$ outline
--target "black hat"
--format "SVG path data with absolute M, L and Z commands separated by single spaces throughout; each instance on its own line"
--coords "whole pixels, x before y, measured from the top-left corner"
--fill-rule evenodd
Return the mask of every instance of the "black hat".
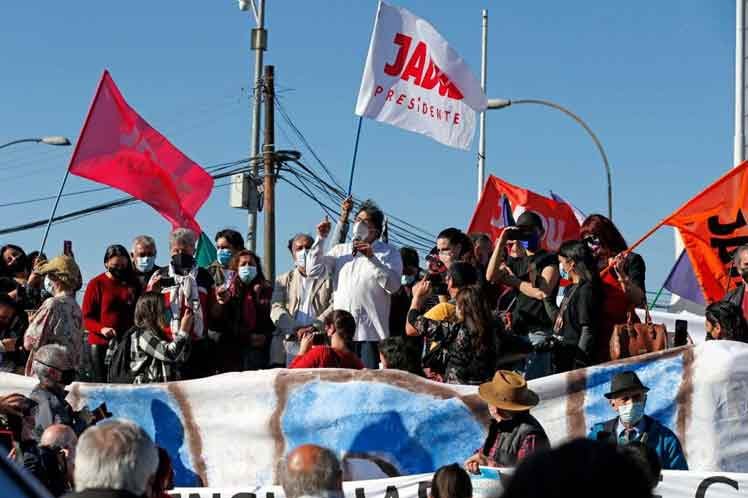
M 544 228 L 542 220 L 538 214 L 534 212 L 530 211 L 525 211 L 516 219 L 516 226 L 521 227 L 530 227 L 535 228 L 540 231 L 544 231 Z
M 609 399 L 614 399 L 622 392 L 634 389 L 642 390 L 646 393 L 650 389 L 643 385 L 634 371 L 625 371 L 615 375 L 611 382 L 611 391 L 603 396 Z

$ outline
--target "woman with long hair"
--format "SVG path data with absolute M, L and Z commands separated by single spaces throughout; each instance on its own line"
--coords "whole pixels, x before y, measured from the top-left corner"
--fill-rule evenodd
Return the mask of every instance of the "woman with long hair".
M 554 351 L 556 374 L 589 364 L 595 345 L 600 324 L 599 307 L 600 279 L 596 263 L 591 251 L 585 243 L 578 241 L 566 241 L 561 245 L 558 255 L 561 277 L 572 284 L 565 288 L 561 306 L 557 307 L 554 299 L 548 298 L 544 300 L 547 312 L 554 323 L 554 334 L 561 340 L 561 346 Z
M 743 342 L 748 342 L 748 326 L 741 310 L 737 305 L 726 301 L 721 301 L 710 304 L 706 309 L 705 316 L 705 327 L 707 340 L 729 340 Z
M 163 298 L 159 292 L 147 292 L 139 298 L 135 307 L 134 318 L 135 329 L 133 333 L 130 368 L 134 375 L 134 383 L 139 384 L 146 383 L 175 381 L 180 379 L 178 366 L 186 361 L 190 342 L 190 331 L 193 325 L 194 313 L 189 307 L 183 314 L 180 320 L 180 326 L 178 331 L 172 331 L 173 340 L 169 339 L 164 331 L 168 324 L 166 320 L 166 306 Z
M 600 328 L 597 332 L 596 345 L 591 357 L 592 364 L 610 361 L 610 351 L 609 344 L 615 325 L 627 322 L 629 313 L 634 321 L 638 320 L 633 309 L 646 303 L 645 280 L 646 267 L 642 256 L 632 252 L 626 252 L 627 244 L 620 232 L 610 219 L 598 214 L 593 214 L 586 218 L 580 229 L 580 238 L 591 251 L 594 256 L 597 272 L 609 267 L 611 268 L 601 275 L 602 305 Z
M 456 296 L 455 312 L 456 321 L 438 321 L 429 319 L 419 313 L 420 304 L 430 291 L 430 282 L 424 278 L 413 289 L 413 299 L 408 316 L 409 322 L 419 334 L 437 343 L 434 354 L 442 355 L 444 367 L 444 382 L 455 384 L 480 384 L 491 379 L 495 371 L 498 350 L 495 324 L 486 304 L 479 286 L 473 285 L 460 289 Z
M 136 301 L 140 293 L 140 286 L 134 274 L 129 252 L 124 246 L 118 244 L 107 247 L 104 258 L 105 272 L 92 279 L 86 287 L 82 307 L 84 326 L 88 333 L 88 342 L 91 346 L 91 358 L 94 382 L 106 382 L 107 375 L 105 361 L 109 341 L 132 327 Z
M 473 494 L 473 489 L 470 477 L 466 471 L 457 464 L 455 463 L 439 467 L 433 476 L 431 489 L 430 498 L 472 498 Z
M 236 276 L 223 285 L 227 290 L 227 299 L 224 309 L 223 320 L 216 324 L 216 328 L 221 334 L 220 347 L 223 366 L 222 371 L 240 371 L 261 369 L 268 367 L 270 339 L 274 327 L 270 317 L 270 311 L 273 286 L 264 276 L 260 259 L 254 252 L 245 249 L 235 253 L 229 266 Z

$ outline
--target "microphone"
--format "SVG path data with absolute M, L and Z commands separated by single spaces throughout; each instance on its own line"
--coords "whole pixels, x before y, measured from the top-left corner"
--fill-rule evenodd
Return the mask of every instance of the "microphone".
M 352 239 L 352 246 L 353 244 L 352 252 L 352 256 L 354 257 L 356 256 L 358 251 L 357 250 L 355 246 L 356 243 L 361 241 L 362 239 L 359 237 L 357 236 Z

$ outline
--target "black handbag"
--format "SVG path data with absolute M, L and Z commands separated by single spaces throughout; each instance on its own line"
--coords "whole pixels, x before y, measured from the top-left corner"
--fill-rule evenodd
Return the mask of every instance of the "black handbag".
M 424 368 L 429 368 L 433 373 L 443 374 L 446 372 L 446 368 L 449 358 L 449 354 L 448 347 L 454 339 L 456 335 L 456 331 L 452 331 L 442 340 L 437 342 L 424 354 L 422 362 Z

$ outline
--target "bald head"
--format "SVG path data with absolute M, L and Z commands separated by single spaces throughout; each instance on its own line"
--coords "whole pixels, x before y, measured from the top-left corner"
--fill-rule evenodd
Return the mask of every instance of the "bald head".
M 282 466 L 280 479 L 287 498 L 298 498 L 302 496 L 319 496 L 342 495 L 342 473 L 339 461 L 333 452 L 323 447 L 308 444 L 299 446 L 288 454 Z
M 42 435 L 40 443 L 41 446 L 56 447 L 69 450 L 75 448 L 77 441 L 77 437 L 74 431 L 68 426 L 60 424 L 53 424 L 46 429 Z

